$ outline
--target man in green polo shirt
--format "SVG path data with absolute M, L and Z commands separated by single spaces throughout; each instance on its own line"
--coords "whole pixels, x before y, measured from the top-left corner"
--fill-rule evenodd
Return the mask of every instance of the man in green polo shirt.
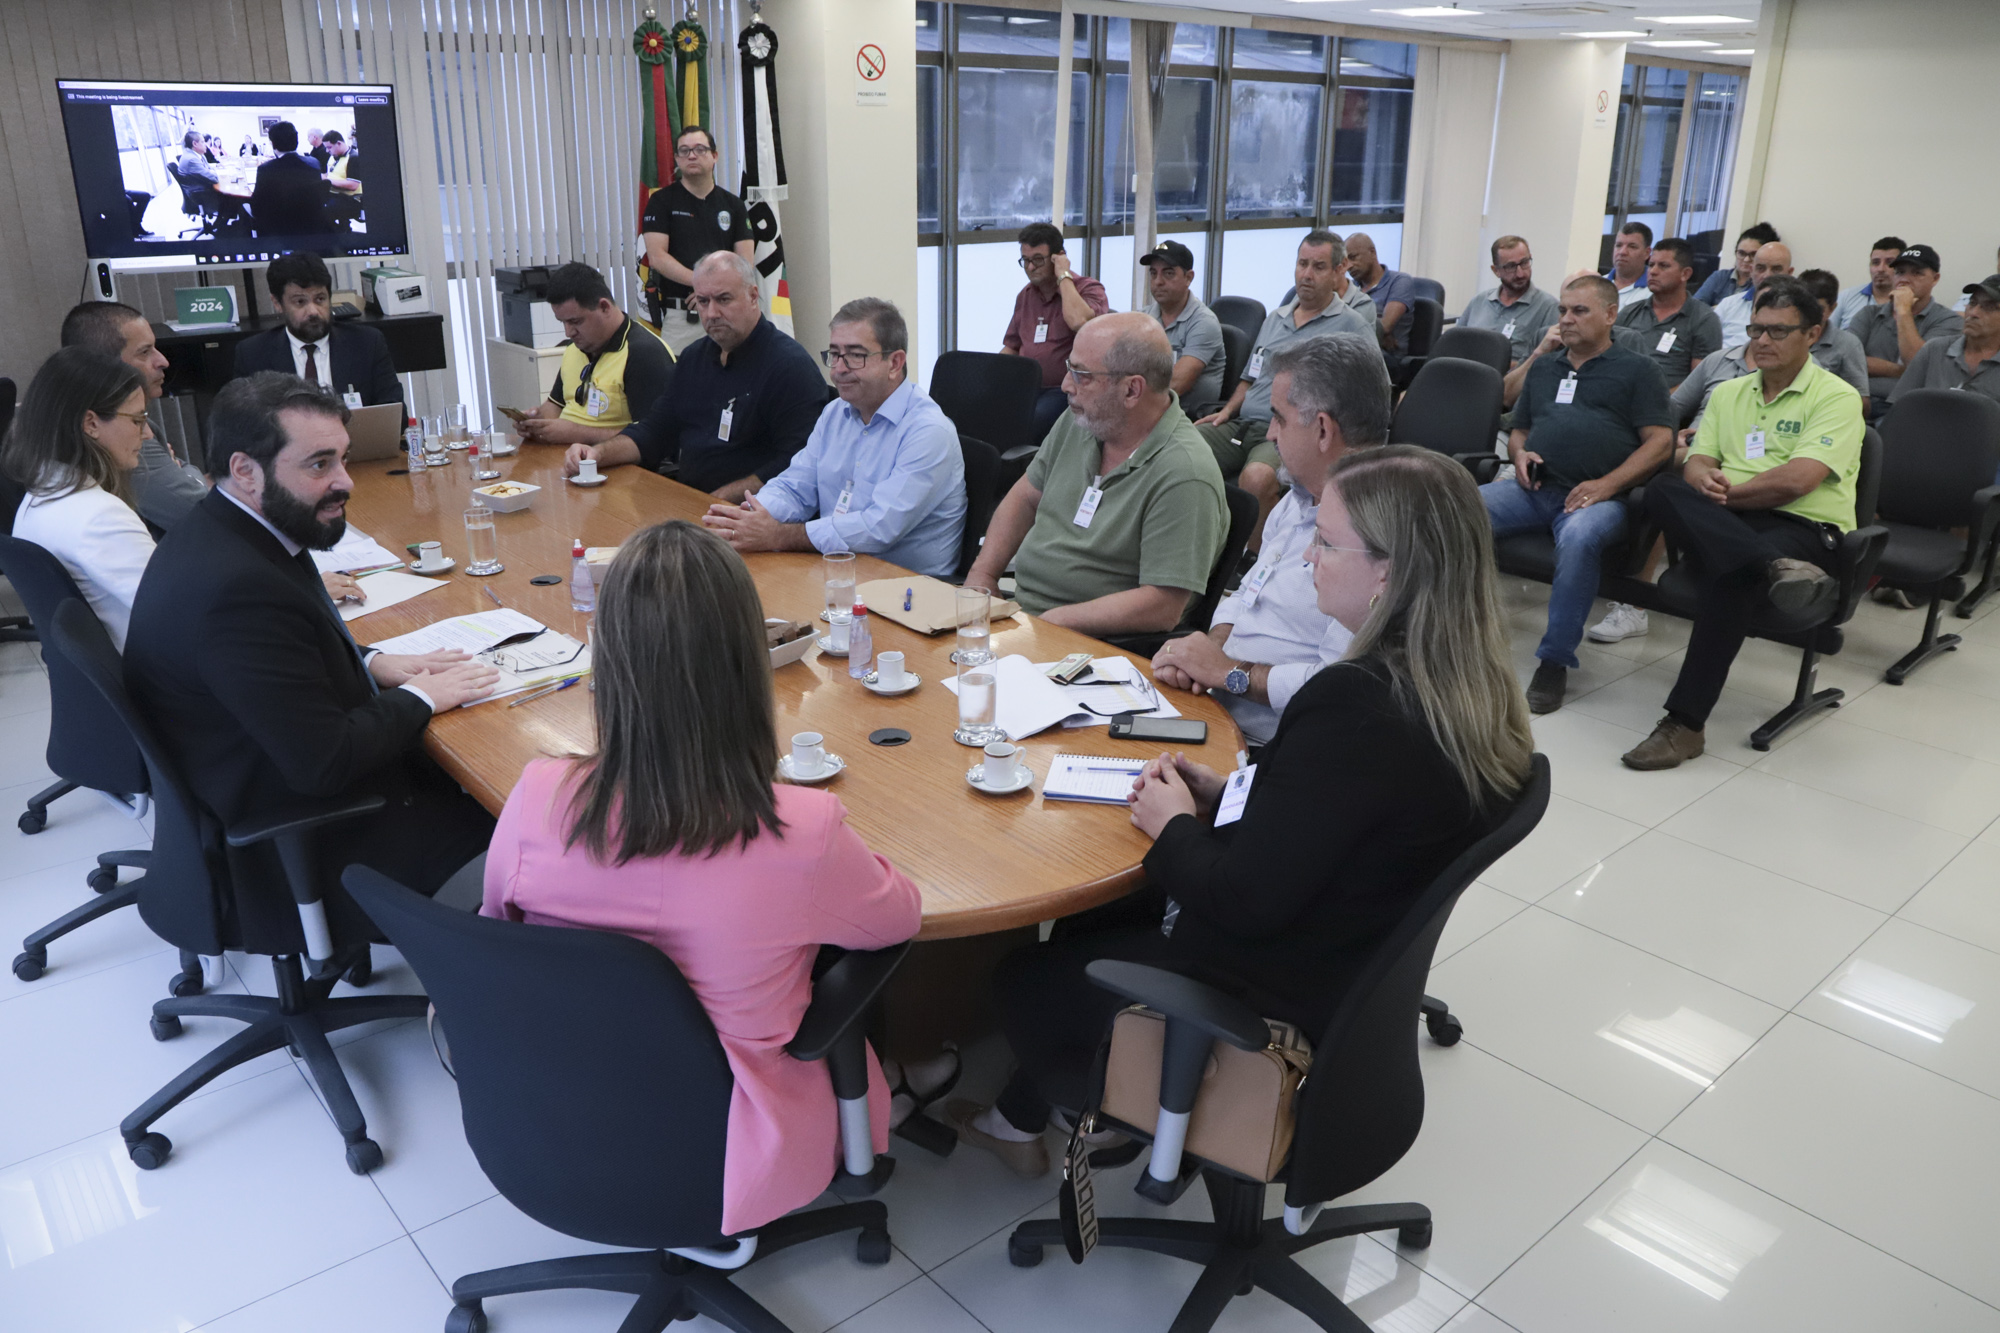
M 1643 770 L 1671 768 L 1704 752 L 1703 730 L 1762 597 L 1805 627 L 1824 617 L 1838 591 L 1826 569 L 1841 535 L 1855 528 L 1855 492 L 1864 428 L 1860 398 L 1847 383 L 1810 360 L 1826 316 L 1820 302 L 1795 278 L 1773 278 L 1759 288 L 1748 329 L 1751 373 L 1715 389 L 1681 475 L 1656 478 L 1646 489 L 1644 509 L 1693 562 L 1702 592 L 1681 670 L 1666 705 L 1666 715 L 1646 740 L 1622 757 L 1626 766 Z
M 1055 423 L 1025 475 L 1000 502 L 966 584 L 995 591 L 1010 561 L 1015 564 L 1016 598 L 1024 609 L 1052 623 L 1097 636 L 1168 631 L 1179 625 L 1190 598 L 1206 586 L 1227 534 L 1228 516 L 1220 470 L 1171 390 L 1174 355 L 1158 320 L 1131 312 L 1099 316 L 1076 333 L 1063 385 L 1070 407 Z

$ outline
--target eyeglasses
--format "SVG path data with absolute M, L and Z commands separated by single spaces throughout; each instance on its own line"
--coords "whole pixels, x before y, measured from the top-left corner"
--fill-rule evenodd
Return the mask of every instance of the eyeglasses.
M 1046 255 L 1038 255 L 1036 256 L 1024 256 L 1017 259 L 1017 264 L 1024 269 L 1027 269 L 1050 262 L 1052 256 Z
M 1757 252 L 1757 247 L 1745 249 L 1739 249 L 1735 251 L 1736 258 L 1740 261 L 1747 262 L 1753 261 Z
M 870 356 L 881 356 L 885 358 L 889 353 L 862 349 L 842 349 L 828 348 L 819 353 L 824 366 L 832 368 L 837 362 L 851 370 L 859 370 L 864 368 Z
M 1754 341 L 1760 338 L 1766 338 L 1773 342 L 1781 342 L 1793 334 L 1803 331 L 1804 326 L 1797 324 L 1787 324 L 1781 325 L 1754 323 L 1747 325 L 1746 332 L 1749 340 Z
M 1374 558 L 1374 553 L 1368 548 L 1356 548 L 1332 545 L 1326 541 L 1316 528 L 1308 547 L 1308 556 L 1317 556 L 1319 552 L 1340 551 L 1364 554 Z
M 120 411 L 113 414 L 129 421 L 138 426 L 144 427 L 150 424 L 147 413 L 143 411 L 135 412 L 126 412 Z
M 1072 361 L 1065 360 L 1065 369 L 1070 377 L 1077 381 L 1078 385 L 1087 385 L 1095 378 L 1107 376 L 1111 373 L 1107 370 L 1089 370 L 1081 368 Z
M 587 401 L 595 366 L 595 358 L 587 359 L 578 375 L 573 394 L 574 402 L 580 406 L 585 405 Z
M 677 146 L 675 154 L 677 158 L 690 159 L 713 154 L 715 150 L 704 144 Z
M 1532 258 L 1495 265 L 1495 271 L 1501 274 L 1527 271 L 1532 267 Z

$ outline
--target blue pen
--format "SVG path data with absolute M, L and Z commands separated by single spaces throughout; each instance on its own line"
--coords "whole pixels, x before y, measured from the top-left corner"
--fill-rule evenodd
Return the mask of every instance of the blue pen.
M 906 587 L 906 591 L 903 606 L 904 612 L 911 612 L 913 604 L 913 587 Z

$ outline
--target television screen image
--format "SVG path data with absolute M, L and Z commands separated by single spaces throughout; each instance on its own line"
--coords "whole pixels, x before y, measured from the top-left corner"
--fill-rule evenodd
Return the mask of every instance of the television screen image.
M 88 257 L 93 260 L 189 259 L 195 262 L 257 262 L 300 248 L 329 257 L 405 254 L 408 248 L 393 92 L 389 86 L 147 83 L 62 80 L 58 85 Z

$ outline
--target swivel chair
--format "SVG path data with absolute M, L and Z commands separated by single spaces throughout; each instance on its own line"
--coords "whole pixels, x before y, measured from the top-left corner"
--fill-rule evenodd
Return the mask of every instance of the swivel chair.
M 956 575 L 957 581 L 962 581 L 976 559 L 985 533 L 997 505 L 1002 464 L 998 451 L 986 441 L 961 433 L 959 439 L 962 457 L 966 505 Z
M 952 351 L 940 354 L 932 370 L 928 392 L 960 432 L 986 441 L 998 451 L 1004 464 L 997 489 L 1003 492 L 1024 472 L 1039 443 L 1035 431 L 1035 404 L 1041 389 L 1041 368 L 1032 358 L 997 353 Z
M 1454 325 L 1441 331 L 1431 348 L 1427 359 L 1454 358 L 1476 361 L 1490 366 L 1503 377 L 1508 373 L 1512 362 L 1511 341 L 1497 330 Z
M 1420 367 L 1394 411 L 1388 439 L 1394 443 L 1413 443 L 1456 457 L 1493 457 L 1493 446 L 1499 427 L 1503 395 L 1502 376 L 1488 365 L 1454 357 L 1433 357 Z
M 1253 341 L 1260 331 L 1268 313 L 1263 303 L 1253 298 L 1238 296 L 1221 296 L 1210 307 L 1225 328 L 1233 327 L 1240 330 Z M 1226 384 L 1225 390 L 1234 387 Z

